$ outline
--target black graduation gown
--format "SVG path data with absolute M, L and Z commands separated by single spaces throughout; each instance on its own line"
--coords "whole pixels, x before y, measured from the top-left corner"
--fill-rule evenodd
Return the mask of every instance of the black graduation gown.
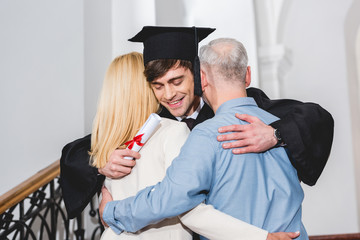
M 248 88 L 247 93 L 249 97 L 253 97 L 257 103 L 259 107 L 282 119 L 269 125 L 275 128 L 279 129 L 284 142 L 285 142 L 292 165 L 296 168 L 299 179 L 306 184 L 310 186 L 315 185 L 325 166 L 331 150 L 333 140 L 334 128 L 334 121 L 330 113 L 319 105 L 314 103 L 303 103 L 299 101 L 287 99 L 271 100 L 261 90 L 254 88 Z
M 290 153 L 290 158 L 293 165 L 297 170 L 299 179 L 310 186 L 314 185 L 322 172 L 329 156 L 332 144 L 333 137 L 334 123 L 332 116 L 324 109 L 317 104 L 311 103 L 304 103 L 294 100 L 270 100 L 260 89 L 252 88 L 248 88 L 247 93 L 249 97 L 253 97 L 257 103 L 259 107 L 282 119 L 271 124 L 275 128 L 279 129 Z M 90 135 L 89 135 L 68 144 L 63 148 L 60 163 L 60 184 L 62 189 L 65 205 L 69 218 L 73 218 L 77 216 L 81 213 L 95 193 L 100 191 L 103 182 L 105 177 L 98 174 L 97 169 L 89 165 Z M 200 123 L 214 116 L 213 110 L 206 104 L 201 110 L 195 122 L 195 125 Z M 159 115 L 168 118 L 175 119 L 166 108 L 163 108 Z

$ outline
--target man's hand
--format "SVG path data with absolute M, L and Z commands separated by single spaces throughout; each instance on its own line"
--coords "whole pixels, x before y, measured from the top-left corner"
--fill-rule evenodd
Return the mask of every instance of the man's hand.
M 220 135 L 216 138 L 219 142 L 236 140 L 238 141 L 228 142 L 222 145 L 224 149 L 237 148 L 232 150 L 233 154 L 254 153 L 263 152 L 275 146 L 277 142 L 277 140 L 274 135 L 274 129 L 270 126 L 262 122 L 259 118 L 245 114 L 236 114 L 236 117 L 251 124 L 243 125 L 234 125 L 222 127 L 217 130 L 221 133 L 234 132 L 224 135 Z
M 128 149 L 116 149 L 110 156 L 110 158 L 104 168 L 97 169 L 99 173 L 106 176 L 107 177 L 112 179 L 116 179 L 121 178 L 131 173 L 132 168 L 135 166 L 136 162 L 135 160 L 124 159 L 124 157 L 128 156 L 138 160 L 141 156 L 139 153 Z
M 101 201 L 99 205 L 99 210 L 100 218 L 102 223 L 105 227 L 109 227 L 108 226 L 103 220 L 103 215 L 104 209 L 107 203 L 111 201 L 113 201 L 113 199 L 110 193 L 106 187 L 104 186 L 103 185 L 101 192 L 102 190 L 102 197 Z
M 267 239 L 265 240 L 290 240 L 298 237 L 299 235 L 300 237 L 300 232 L 277 232 L 275 233 L 268 233 Z

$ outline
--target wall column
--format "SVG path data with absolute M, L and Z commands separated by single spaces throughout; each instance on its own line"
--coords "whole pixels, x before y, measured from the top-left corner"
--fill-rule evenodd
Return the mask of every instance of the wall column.
M 266 92 L 270 98 L 281 98 L 281 77 L 284 73 L 284 70 L 279 68 L 284 64 L 282 61 L 285 57 L 285 47 L 278 41 L 278 26 L 283 4 L 282 0 L 278 1 L 272 0 L 268 1 L 254 0 L 255 15 L 257 32 L 258 46 L 259 78 L 260 88 Z M 285 66 L 289 66 L 285 64 Z

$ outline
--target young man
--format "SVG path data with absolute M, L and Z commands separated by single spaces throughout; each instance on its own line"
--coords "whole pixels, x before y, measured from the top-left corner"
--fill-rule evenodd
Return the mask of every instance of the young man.
M 260 119 L 241 114 L 241 119 L 252 123 L 248 125 L 242 125 L 220 126 L 231 131 L 239 131 L 226 136 L 217 135 L 224 140 L 239 140 L 231 143 L 225 142 L 233 148 L 245 147 L 240 149 L 238 153 L 251 152 L 261 152 L 273 147 L 278 143 L 285 143 L 290 153 L 290 160 L 297 170 L 299 178 L 307 184 L 314 185 L 324 167 L 330 152 L 333 136 L 333 120 L 330 114 L 318 105 L 310 103 L 303 103 L 292 100 L 269 100 L 265 94 L 259 89 L 251 88 L 247 90 L 247 94 L 255 99 L 259 107 L 282 119 L 269 125 L 261 123 Z M 160 116 L 174 119 L 191 118 L 195 119 L 193 126 L 214 116 L 213 110 L 200 98 L 201 92 L 199 73 L 199 63 L 197 57 L 197 47 L 199 42 L 214 30 L 205 28 L 146 27 L 145 27 L 131 41 L 144 42 L 144 52 L 145 74 L 152 85 L 156 96 L 163 106 Z M 62 187 L 64 200 L 69 217 L 73 218 L 80 214 L 95 193 L 99 191 L 105 176 L 112 178 L 122 177 L 130 173 L 136 161 L 124 159 L 125 156 L 130 156 L 136 159 L 140 159 L 140 154 L 129 150 L 115 150 L 106 166 L 99 170 L 89 165 L 90 135 L 64 146 L 61 161 L 61 175 L 60 182 Z M 274 128 L 281 132 L 281 138 L 277 134 L 278 140 L 274 137 Z
M 204 201 L 217 209 L 234 217 L 271 232 L 280 231 L 300 231 L 300 239 L 309 239 L 301 219 L 301 204 L 304 197 L 296 171 L 291 164 L 284 148 L 280 147 L 271 149 L 265 152 L 234 155 L 228 149 L 223 149 L 221 145 L 216 139 L 219 127 L 236 123 L 235 113 L 249 113 L 267 124 L 279 120 L 275 116 L 257 107 L 254 99 L 247 97 L 246 90 L 250 83 L 251 79 L 250 67 L 247 66 L 247 53 L 242 44 L 232 39 L 219 39 L 211 42 L 201 49 L 201 81 L 205 100 L 215 112 L 215 116 L 194 128 L 181 150 L 180 154 L 171 164 L 164 179 L 159 183 L 141 190 L 136 196 L 119 201 L 108 202 L 104 210 L 105 203 L 108 199 L 107 190 L 103 190 L 104 201 L 100 205 L 100 212 L 103 212 L 103 219 L 113 230 L 118 232 L 127 231 L 134 232 L 150 224 L 166 218 L 176 216 L 193 208 Z M 238 235 L 234 231 L 234 239 Z M 207 219 L 203 219 L 206 225 Z

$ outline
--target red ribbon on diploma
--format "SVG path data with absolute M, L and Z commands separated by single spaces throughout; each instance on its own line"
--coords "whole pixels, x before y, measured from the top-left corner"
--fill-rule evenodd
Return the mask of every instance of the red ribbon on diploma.
M 135 142 L 138 146 L 142 146 L 145 144 L 141 143 L 142 137 L 145 134 L 141 134 L 137 136 L 136 136 L 131 140 L 125 143 L 126 147 L 127 145 L 129 149 L 132 149 Z

